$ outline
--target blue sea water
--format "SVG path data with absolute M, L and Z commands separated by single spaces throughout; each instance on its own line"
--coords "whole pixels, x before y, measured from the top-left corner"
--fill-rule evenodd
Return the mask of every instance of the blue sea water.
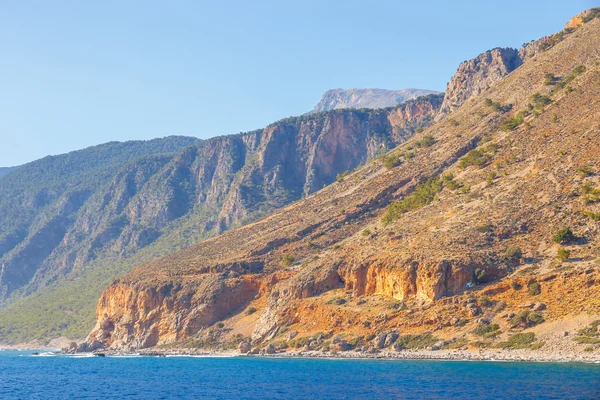
M 32 356 L 30 352 L 0 352 L 0 398 L 5 399 L 307 399 L 442 399 L 457 398 L 480 399 L 600 399 L 600 364 L 517 363 L 497 362 L 339 360 L 251 358 L 245 357 L 218 358 L 198 357 L 86 357 L 51 355 Z

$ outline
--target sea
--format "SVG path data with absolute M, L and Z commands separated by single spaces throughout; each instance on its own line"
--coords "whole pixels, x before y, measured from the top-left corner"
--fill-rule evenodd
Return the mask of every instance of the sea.
M 0 351 L 0 399 L 278 399 L 600 399 L 600 364 L 455 361 L 359 360 L 304 359 L 248 357 L 209 357 L 187 356 L 159 357 L 129 355 L 100 357 L 87 355 L 61 355 L 50 352 L 41 352 L 34 356 L 31 351 Z

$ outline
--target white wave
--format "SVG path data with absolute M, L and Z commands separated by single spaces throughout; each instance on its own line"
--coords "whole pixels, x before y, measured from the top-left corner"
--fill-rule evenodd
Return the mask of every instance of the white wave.
M 107 355 L 107 357 L 114 358 L 136 358 L 143 357 L 142 355 L 138 354 L 115 354 L 111 355 Z
M 199 358 L 232 358 L 237 356 L 233 354 L 229 355 L 223 354 L 218 354 L 210 355 L 212 354 L 202 355 L 194 355 L 179 354 L 175 355 L 166 355 L 166 357 L 178 357 Z

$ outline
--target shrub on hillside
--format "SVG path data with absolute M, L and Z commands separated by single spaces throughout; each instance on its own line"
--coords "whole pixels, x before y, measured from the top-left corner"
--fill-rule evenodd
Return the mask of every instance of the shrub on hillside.
M 418 148 L 423 148 L 432 146 L 436 141 L 434 137 L 430 135 L 426 135 L 422 139 L 415 142 L 415 146 Z
M 578 75 L 582 74 L 586 71 L 586 67 L 583 65 L 578 65 L 573 69 L 573 73 L 576 75 Z
M 518 265 L 519 264 L 521 259 L 522 259 L 522 250 L 518 247 L 514 246 L 510 246 L 506 251 L 502 258 L 503 261 L 512 266 Z
M 565 262 L 569 260 L 571 252 L 570 250 L 563 248 L 559 248 L 557 251 L 557 258 L 562 261 Z
M 500 128 L 504 131 L 510 131 L 514 130 L 518 127 L 524 122 L 525 115 L 522 111 L 518 113 L 512 118 L 507 120 L 501 124 Z
M 287 255 L 284 255 L 281 262 L 284 267 L 288 267 L 292 265 L 294 263 L 295 259 L 295 257 L 294 256 L 290 254 L 285 254 Z
M 561 244 L 565 244 L 571 242 L 575 240 L 575 236 L 571 230 L 570 227 L 565 227 L 556 232 L 556 233 L 553 238 L 554 242 Z
M 401 164 L 402 163 L 398 155 L 394 154 L 394 155 L 387 156 L 384 160 L 383 164 L 386 169 L 391 169 Z
M 539 93 L 535 93 L 531 98 L 536 108 L 542 108 L 547 105 L 551 103 L 552 103 L 552 99 L 548 96 L 542 95 Z
M 518 333 L 512 336 L 505 342 L 499 343 L 498 347 L 503 348 L 521 349 L 525 348 L 529 348 L 535 342 L 536 338 L 534 333 L 529 332 L 527 333 Z
M 430 203 L 434 200 L 436 195 L 440 192 L 443 186 L 441 181 L 437 176 L 429 179 L 424 183 L 416 187 L 412 193 L 399 202 L 390 204 L 383 218 L 383 222 L 387 224 L 399 218 L 403 213 L 420 208 Z
M 474 149 L 461 158 L 459 162 L 459 167 L 463 168 L 463 169 L 468 167 L 472 165 L 480 167 L 488 163 L 492 158 L 482 150 L 478 149 Z
M 533 282 L 528 285 L 528 293 L 533 296 L 538 295 L 541 293 L 541 288 L 540 284 L 536 282 Z

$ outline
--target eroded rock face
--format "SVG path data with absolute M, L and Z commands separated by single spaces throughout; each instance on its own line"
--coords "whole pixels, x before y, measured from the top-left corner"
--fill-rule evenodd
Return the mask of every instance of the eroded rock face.
M 154 346 L 160 343 L 169 342 L 186 338 L 195 333 L 247 305 L 258 293 L 258 283 L 250 279 L 228 278 L 213 274 L 207 274 L 200 279 L 185 285 L 163 284 L 156 286 L 141 286 L 129 285 L 117 282 L 104 292 L 98 303 L 97 313 L 99 317 L 97 325 L 87 338 L 86 343 L 99 342 L 110 348 L 117 349 L 145 348 Z
M 522 60 L 517 50 L 509 48 L 495 48 L 479 55 L 478 57 L 461 63 L 457 71 L 448 84 L 445 97 L 438 115 L 436 118 L 438 120 L 455 110 L 471 97 L 478 95 L 507 75 L 522 64 Z

